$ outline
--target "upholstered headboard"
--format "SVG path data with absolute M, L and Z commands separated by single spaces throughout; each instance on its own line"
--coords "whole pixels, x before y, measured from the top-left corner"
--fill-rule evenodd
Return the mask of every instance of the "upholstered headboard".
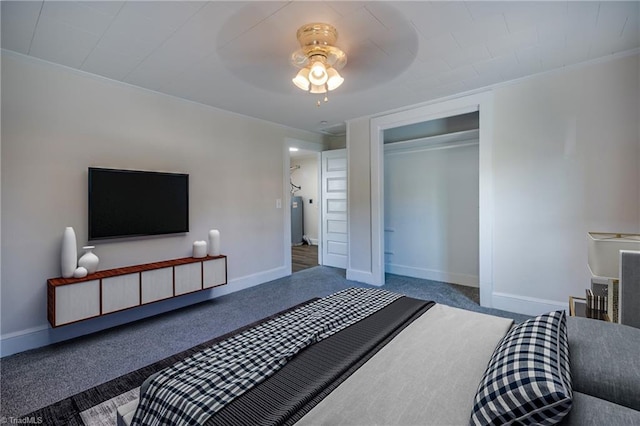
M 631 251 L 621 250 L 620 270 L 620 286 L 619 291 L 620 318 L 620 322 L 633 327 L 640 328 L 640 309 L 637 308 L 640 306 L 640 251 Z

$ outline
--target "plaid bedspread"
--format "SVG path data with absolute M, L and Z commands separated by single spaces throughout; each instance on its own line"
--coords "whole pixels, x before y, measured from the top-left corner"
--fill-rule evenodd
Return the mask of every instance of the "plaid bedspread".
M 138 408 L 132 421 L 132 425 L 169 425 L 184 424 L 197 425 L 202 424 L 224 405 L 270 376 L 287 363 L 293 356 L 306 347 L 334 334 L 383 308 L 403 296 L 383 290 L 374 289 L 350 288 L 313 302 L 265 322 L 216 344 L 164 370 L 151 381 L 145 393 L 141 396 Z

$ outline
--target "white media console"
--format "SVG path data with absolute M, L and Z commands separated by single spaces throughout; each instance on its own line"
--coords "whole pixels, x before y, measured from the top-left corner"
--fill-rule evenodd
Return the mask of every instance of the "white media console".
M 82 278 L 54 278 L 47 280 L 48 319 L 53 328 L 127 309 L 227 284 L 227 256 L 221 255 L 201 258 L 190 257 L 100 271 Z

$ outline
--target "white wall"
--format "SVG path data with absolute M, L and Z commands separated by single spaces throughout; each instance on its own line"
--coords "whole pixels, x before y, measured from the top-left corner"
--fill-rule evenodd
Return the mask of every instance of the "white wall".
M 298 170 L 293 171 L 291 177 L 294 184 L 302 188 L 293 195 L 303 197 L 303 210 L 304 234 L 309 237 L 314 245 L 318 244 L 319 205 L 318 174 L 318 154 L 311 154 L 313 155 L 291 158 L 291 166 L 300 166 Z
M 286 137 L 320 143 L 320 136 L 253 119 L 122 84 L 8 52 L 2 53 L 2 154 L 1 168 L 2 224 L 2 300 L 1 325 L 2 355 L 93 331 L 270 280 L 288 273 L 284 265 L 284 209 L 276 209 L 276 199 L 284 199 L 283 152 Z M 185 172 L 190 174 L 190 233 L 143 240 L 97 243 L 95 252 L 101 259 L 99 269 L 103 269 L 189 256 L 193 240 L 205 239 L 209 228 L 220 229 L 223 253 L 228 255 L 228 277 L 230 284 L 212 292 L 205 292 L 49 331 L 46 318 L 46 279 L 60 275 L 59 261 L 61 236 L 65 226 L 75 227 L 79 248 L 87 241 L 87 170 L 89 166 Z
M 639 100 L 639 58 L 637 54 L 528 78 L 494 89 L 492 155 L 490 163 L 494 214 L 489 236 L 493 245 L 491 262 L 492 306 L 532 314 L 549 308 L 567 306 L 569 295 L 582 295 L 589 282 L 586 261 L 586 233 L 591 230 L 627 232 L 640 232 L 640 137 L 638 132 Z M 371 173 L 370 131 L 367 117 L 348 122 L 350 237 L 351 266 L 358 271 L 347 271 L 348 275 L 365 277 L 374 270 L 365 260 L 378 257 L 373 251 L 371 219 L 380 213 L 371 208 L 377 204 L 369 184 L 380 177 Z M 355 191 L 357 183 L 364 184 Z M 483 125 L 481 108 L 481 133 Z
M 640 169 L 639 159 L 640 139 L 637 123 L 640 95 L 638 81 L 639 57 L 635 55 L 559 73 L 549 74 L 495 90 L 494 183 L 495 187 L 494 290 L 499 307 L 504 297 L 535 298 L 567 303 L 568 295 L 582 295 L 589 282 L 586 236 L 588 231 L 615 232 L 638 232 Z
M 335 136 L 330 136 L 326 137 L 326 142 L 328 145 L 327 149 L 329 150 L 333 150 L 342 149 L 346 148 L 346 133 L 345 135 Z
M 384 165 L 385 271 L 396 274 L 478 287 L 478 238 L 479 228 L 478 205 L 479 172 L 478 139 L 461 142 L 452 141 L 441 145 L 434 146 L 424 143 L 404 148 L 405 144 L 385 144 Z

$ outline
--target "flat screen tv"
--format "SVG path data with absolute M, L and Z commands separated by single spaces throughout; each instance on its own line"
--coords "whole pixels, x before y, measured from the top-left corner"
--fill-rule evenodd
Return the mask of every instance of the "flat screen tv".
M 189 174 L 128 170 L 123 170 L 89 167 L 88 172 L 88 228 L 89 240 L 94 240 L 180 233 L 189 232 Z

